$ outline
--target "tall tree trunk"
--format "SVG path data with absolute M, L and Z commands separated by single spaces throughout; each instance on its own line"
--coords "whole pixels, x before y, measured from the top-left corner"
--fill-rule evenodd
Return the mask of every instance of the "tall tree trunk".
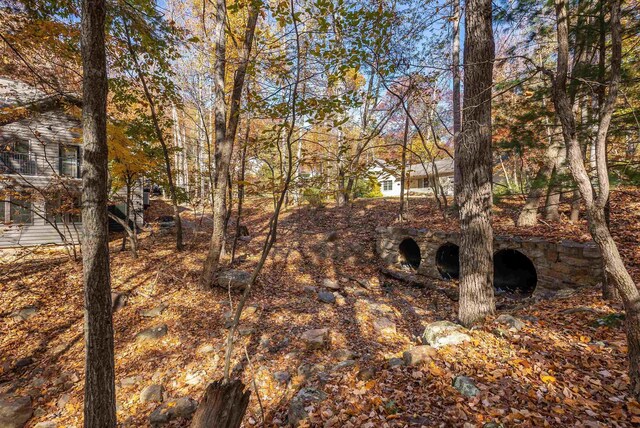
M 215 160 L 213 220 L 213 230 L 209 246 L 209 251 L 204 265 L 200 283 L 203 288 L 212 287 L 222 251 L 225 237 L 226 207 L 228 179 L 234 141 L 240 117 L 240 106 L 245 77 L 251 51 L 259 10 L 258 4 L 251 3 L 239 65 L 235 73 L 234 84 L 231 98 L 228 128 L 225 123 L 226 109 L 224 99 L 226 52 L 225 30 L 226 0 L 217 0 L 215 35 L 216 57 L 214 68 L 215 72 L 215 133 L 216 137 Z
M 544 195 L 544 191 L 551 186 L 551 180 L 554 169 L 563 146 L 554 138 L 549 118 L 545 115 L 545 131 L 547 139 L 547 148 L 545 152 L 545 158 L 532 183 L 524 206 L 517 220 L 517 225 L 521 227 L 535 226 L 537 222 L 537 214 L 541 199 Z M 548 107 L 545 96 L 542 103 L 544 108 Z
M 169 149 L 165 139 L 164 133 L 160 125 L 158 115 L 154 98 L 149 89 L 144 71 L 139 63 L 137 54 L 133 45 L 126 17 L 124 19 L 124 27 L 127 39 L 127 46 L 146 99 L 149 105 L 154 131 L 162 149 L 170 196 L 172 204 L 176 229 L 176 249 L 181 252 L 183 248 L 183 237 L 182 226 L 178 202 L 177 189 L 174 180 L 171 160 L 169 156 Z
M 231 259 L 232 263 L 234 261 L 237 247 L 237 243 L 240 236 L 243 205 L 244 198 L 246 159 L 247 150 L 250 131 L 250 121 L 247 121 L 247 126 L 245 134 L 244 145 L 242 149 L 240 171 L 238 187 L 238 205 L 236 227 L 232 248 Z
M 407 209 L 407 203 L 405 195 L 405 189 L 407 186 L 406 179 L 407 181 L 406 164 L 406 157 L 408 137 L 409 127 L 409 117 L 407 114 L 405 118 L 403 141 L 401 157 L 401 177 L 400 202 L 399 221 L 406 221 Z
M 83 100 L 82 121 L 83 129 L 82 200 L 83 235 L 82 239 L 84 296 L 85 302 L 84 319 L 85 357 L 84 426 L 88 428 L 97 427 L 116 427 L 114 344 L 110 282 L 107 203 L 108 199 L 108 151 L 106 129 L 107 78 L 105 44 L 105 21 L 106 9 L 105 0 L 82 0 L 81 46 L 83 69 Z
M 609 187 L 608 168 L 606 162 L 606 140 L 617 97 L 621 76 L 622 42 L 620 16 L 620 0 L 611 0 L 610 5 L 611 51 L 611 67 L 608 95 L 600 109 L 598 129 L 596 139 L 597 186 L 593 185 L 586 169 L 576 126 L 576 121 L 567 92 L 569 40 L 568 8 L 565 0 L 555 0 L 556 9 L 558 50 L 557 69 L 554 77 L 553 94 L 556 113 L 562 125 L 563 135 L 567 149 L 569 167 L 585 205 L 590 232 L 602 255 L 605 273 L 615 285 L 624 304 L 625 312 L 631 394 L 636 399 L 640 399 L 640 293 L 624 265 L 616 244 L 612 237 L 606 222 L 605 208 L 609 197 Z
M 491 222 L 492 190 L 491 110 L 491 92 L 493 71 L 494 45 L 492 26 L 492 0 L 471 0 L 467 2 L 465 23 L 464 76 L 464 106 L 463 113 L 462 146 L 458 152 L 461 182 L 457 199 L 461 223 L 460 264 L 461 273 L 460 286 L 459 319 L 464 325 L 470 325 L 495 312 L 495 306 L 493 284 L 493 232 Z
M 556 164 L 552 171 L 547 190 L 547 194 L 545 204 L 545 220 L 552 222 L 559 222 L 560 218 L 559 203 L 560 205 L 561 188 L 558 176 L 560 168 L 557 161 Z
M 454 157 L 454 199 L 458 192 L 461 180 L 460 178 L 459 153 L 461 125 L 460 96 L 461 89 L 460 86 L 460 36 L 459 32 L 460 18 L 460 0 L 453 0 L 453 31 L 452 54 L 453 88 L 453 125 Z

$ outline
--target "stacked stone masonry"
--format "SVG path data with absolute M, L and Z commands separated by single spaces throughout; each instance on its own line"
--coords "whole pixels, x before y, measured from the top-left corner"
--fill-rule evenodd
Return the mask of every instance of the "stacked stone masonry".
M 536 288 L 556 290 L 586 286 L 595 286 L 601 283 L 603 274 L 601 257 L 595 244 L 591 242 L 584 243 L 568 240 L 564 240 L 558 243 L 539 238 L 496 235 L 494 239 L 494 254 L 501 250 L 516 250 L 528 258 L 534 265 L 537 277 Z M 399 248 L 401 243 L 409 238 L 414 240 L 420 249 L 420 262 L 416 272 L 420 275 L 438 279 L 444 278 L 437 266 L 436 255 L 439 248 L 448 243 L 460 246 L 460 233 L 454 233 L 392 226 L 377 228 L 376 250 L 379 256 L 389 265 L 401 264 L 406 261 Z

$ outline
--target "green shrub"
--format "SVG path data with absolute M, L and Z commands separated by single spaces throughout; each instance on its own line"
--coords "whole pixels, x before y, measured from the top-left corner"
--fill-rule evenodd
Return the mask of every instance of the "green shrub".
M 321 207 L 324 205 L 324 201 L 325 197 L 321 189 L 317 188 L 308 188 L 303 191 L 303 199 L 307 202 L 313 207 Z
M 355 198 L 374 198 L 383 196 L 379 182 L 375 178 L 369 177 L 358 181 L 356 185 L 355 192 Z

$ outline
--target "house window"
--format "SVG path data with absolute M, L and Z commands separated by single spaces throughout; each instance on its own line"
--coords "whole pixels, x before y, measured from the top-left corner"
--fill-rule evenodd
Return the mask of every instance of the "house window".
M 6 221 L 5 216 L 6 211 L 5 209 L 6 201 L 2 200 L 0 200 L 0 224 L 4 224 Z M 2 198 L 1 195 L 0 198 Z
M 428 179 L 426 178 L 419 178 L 418 180 L 417 187 L 420 188 L 425 188 L 429 187 L 428 184 Z
M 46 201 L 45 205 L 45 209 L 47 220 L 53 223 L 81 223 L 81 198 L 79 194 L 72 197 L 62 198 L 59 196 L 55 196 L 49 200 Z
M 67 177 L 79 178 L 79 147 L 72 145 L 60 145 L 59 153 L 60 159 L 59 165 L 60 175 Z
M 11 200 L 10 204 L 9 217 L 10 222 L 17 224 L 33 224 L 33 218 L 32 205 L 31 201 L 27 200 L 22 200 Z
M 393 190 L 393 181 L 391 180 L 383 180 L 381 184 L 382 184 L 382 187 L 383 191 L 389 191 Z
M 0 148 L 0 173 L 26 175 L 37 175 L 37 157 L 30 149 L 30 141 L 15 141 Z

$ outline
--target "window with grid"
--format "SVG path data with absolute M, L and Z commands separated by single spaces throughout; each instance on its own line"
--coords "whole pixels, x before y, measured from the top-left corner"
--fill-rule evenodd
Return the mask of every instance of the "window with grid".
M 16 198 L 12 198 L 10 204 L 9 215 L 9 219 L 11 223 L 16 224 L 33 224 L 33 218 L 32 205 L 31 201 L 26 199 Z
M 382 181 L 382 189 L 385 191 L 389 191 L 393 189 L 393 181 L 391 180 L 386 180 Z
M 79 165 L 79 147 L 71 145 L 60 145 L 59 153 L 60 159 L 60 163 L 59 167 L 60 171 L 60 175 L 68 177 L 78 178 L 80 170 Z

